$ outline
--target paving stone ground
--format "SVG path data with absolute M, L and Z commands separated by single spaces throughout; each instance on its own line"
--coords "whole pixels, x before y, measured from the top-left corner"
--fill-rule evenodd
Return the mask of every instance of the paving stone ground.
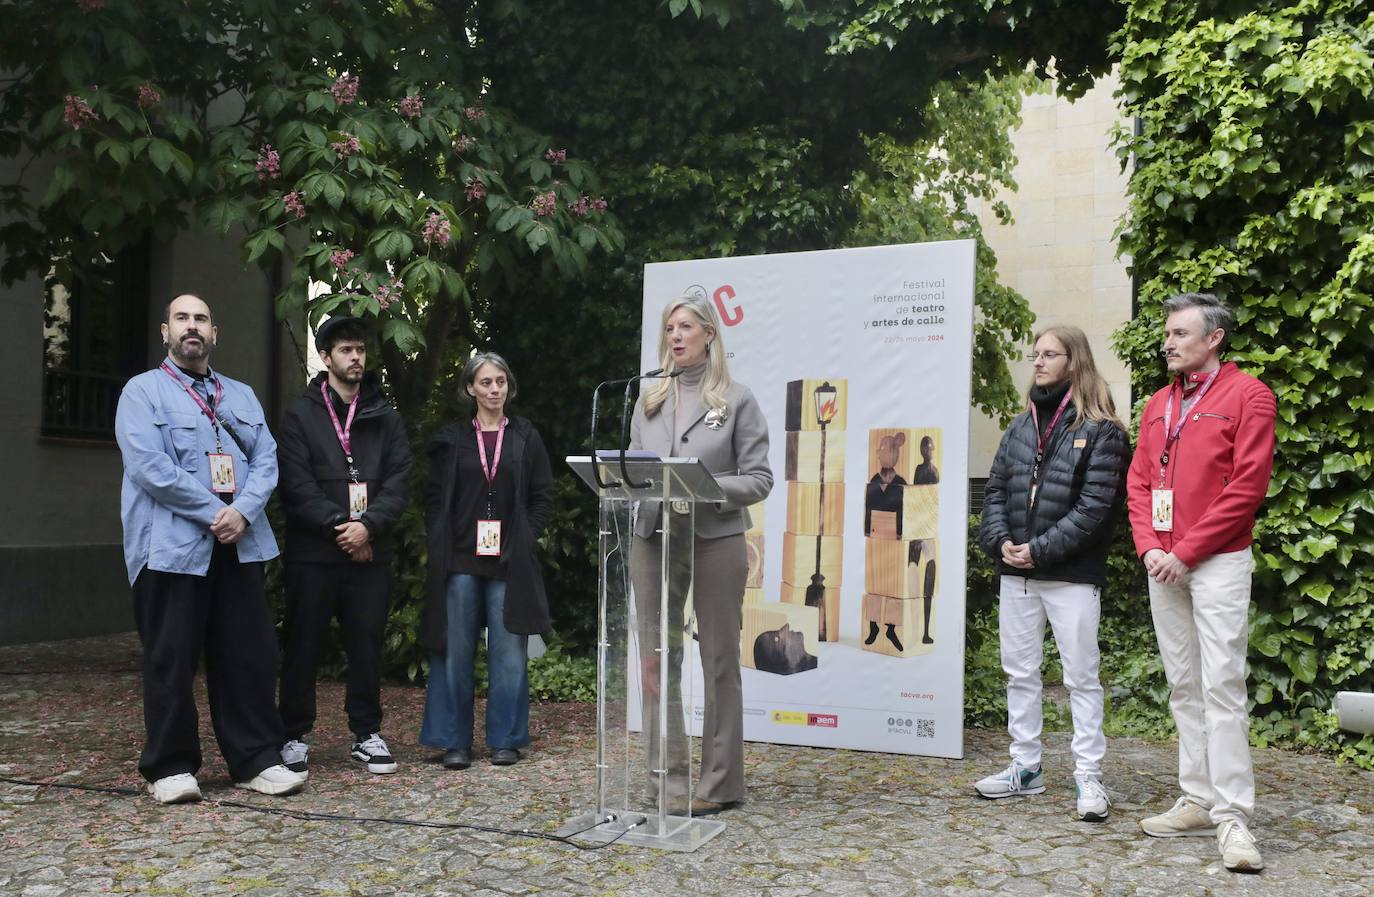
M 1005 735 L 996 731 L 968 730 L 964 759 L 955 761 L 755 744 L 746 747 L 750 801 L 721 817 L 729 823 L 725 833 L 693 854 L 678 854 L 618 845 L 592 852 L 528 837 L 358 822 L 306 821 L 226 806 L 230 800 L 271 808 L 552 831 L 589 801 L 594 718 L 589 706 L 546 704 L 532 708 L 533 745 L 524 763 L 498 770 L 481 760 L 466 772 L 446 772 L 414 739 L 423 702 L 418 688 L 387 688 L 387 736 L 402 768 L 396 776 L 371 776 L 349 759 L 339 683 L 320 684 L 322 723 L 312 738 L 312 772 L 306 793 L 274 800 L 231 788 L 202 712 L 207 763 L 201 774 L 207 802 L 166 808 L 145 797 L 0 784 L 0 896 L 49 897 L 102 894 L 372 897 L 376 895 L 596 895 L 770 895 L 1015 895 L 1268 895 L 1364 897 L 1374 891 L 1374 775 L 1322 758 L 1272 750 L 1255 751 L 1260 805 L 1254 824 L 1269 868 L 1260 876 L 1240 876 L 1223 870 L 1212 838 L 1153 840 L 1138 832 L 1137 818 L 1166 808 L 1176 795 L 1174 744 L 1113 738 L 1105 767 L 1114 805 L 1112 819 L 1098 826 L 1075 821 L 1067 735 L 1052 732 L 1046 743 L 1047 794 L 992 803 L 973 796 L 970 782 L 1005 763 Z M 141 716 L 136 638 L 120 636 L 0 649 L 0 776 L 136 788 Z

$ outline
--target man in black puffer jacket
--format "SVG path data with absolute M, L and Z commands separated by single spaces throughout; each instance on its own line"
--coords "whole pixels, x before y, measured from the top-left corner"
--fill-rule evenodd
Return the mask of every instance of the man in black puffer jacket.
M 374 773 L 393 773 L 397 767 L 381 734 L 380 673 L 391 580 L 389 535 L 406 507 L 413 458 L 402 419 L 383 397 L 377 375 L 364 372 L 367 329 L 359 319 L 337 316 L 323 323 L 316 334 L 316 345 L 325 368 L 288 409 L 279 437 L 280 489 L 287 520 L 286 551 L 287 607 L 279 704 L 287 741 L 282 750 L 283 762 L 294 771 L 306 772 L 309 751 L 304 739 L 316 720 L 316 672 L 331 618 L 337 615 L 348 662 L 345 707 L 355 738 L 350 755 Z
M 1001 565 L 999 628 L 1003 668 L 1008 677 L 1008 728 L 1011 739 L 1011 766 L 975 784 L 982 797 L 997 798 L 1042 793 L 1045 789 L 1040 765 L 1042 716 L 1040 670 L 1045 622 L 1051 623 L 1071 698 L 1078 817 L 1086 821 L 1105 821 L 1110 803 L 1102 782 L 1101 764 L 1106 748 L 1097 638 L 1100 602 L 1113 526 L 1121 508 L 1130 447 L 1126 432 L 1117 419 L 1106 383 L 1096 371 L 1086 337 L 1077 327 L 1055 326 L 1038 333 L 1033 354 L 1035 377 L 1026 412 L 1016 417 L 1001 442 L 990 473 L 979 536 L 980 545 Z

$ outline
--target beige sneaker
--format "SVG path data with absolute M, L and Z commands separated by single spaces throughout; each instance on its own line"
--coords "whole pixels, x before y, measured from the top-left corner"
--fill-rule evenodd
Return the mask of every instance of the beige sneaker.
M 1236 872 L 1260 872 L 1263 868 L 1263 860 L 1252 835 L 1241 820 L 1229 819 L 1222 822 L 1217 828 L 1217 841 L 1223 863 L 1228 870 Z
M 1216 832 L 1216 826 L 1211 821 L 1209 811 L 1186 797 L 1179 798 L 1171 809 L 1165 813 L 1143 819 L 1140 823 L 1142 830 L 1148 835 L 1155 837 L 1209 836 Z

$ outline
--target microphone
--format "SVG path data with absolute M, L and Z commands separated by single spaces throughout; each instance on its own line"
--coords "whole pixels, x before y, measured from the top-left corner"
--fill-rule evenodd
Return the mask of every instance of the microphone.
M 627 400 L 632 385 L 642 379 L 659 377 L 664 373 L 664 368 L 657 368 L 646 373 L 632 377 L 607 380 L 598 384 L 594 390 L 592 400 L 590 439 L 589 453 L 591 457 L 594 477 L 599 488 L 604 489 L 623 484 L 619 483 L 608 483 L 602 479 L 600 467 L 597 463 L 597 450 L 596 446 L 599 417 L 599 397 L 602 390 L 609 386 L 626 385 Z M 627 437 L 628 424 L 623 422 L 622 431 L 622 447 Z M 621 448 L 622 473 L 625 469 L 624 454 L 625 450 Z M 675 372 L 667 376 L 676 377 L 681 372 Z
M 681 369 L 665 374 L 663 367 L 657 369 L 630 379 L 626 384 L 622 409 L 622 425 L 620 459 L 620 465 L 623 481 L 628 487 L 636 489 L 647 489 L 653 485 L 652 480 L 647 480 L 642 483 L 636 483 L 630 479 L 626 463 L 626 445 L 628 447 L 631 410 L 631 398 L 632 390 L 635 384 L 645 379 L 672 379 L 681 375 Z

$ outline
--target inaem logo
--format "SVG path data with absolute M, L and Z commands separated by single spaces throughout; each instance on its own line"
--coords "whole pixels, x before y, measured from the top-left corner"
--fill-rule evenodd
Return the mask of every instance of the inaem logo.
M 741 323 L 744 317 L 744 311 L 741 305 L 735 304 L 728 308 L 726 303 L 736 299 L 736 293 L 732 286 L 727 283 L 717 288 L 710 296 L 710 301 L 714 304 L 724 326 L 733 327 Z M 706 301 L 708 296 L 708 291 L 701 285 L 697 284 L 690 286 L 684 290 L 684 295 Z

